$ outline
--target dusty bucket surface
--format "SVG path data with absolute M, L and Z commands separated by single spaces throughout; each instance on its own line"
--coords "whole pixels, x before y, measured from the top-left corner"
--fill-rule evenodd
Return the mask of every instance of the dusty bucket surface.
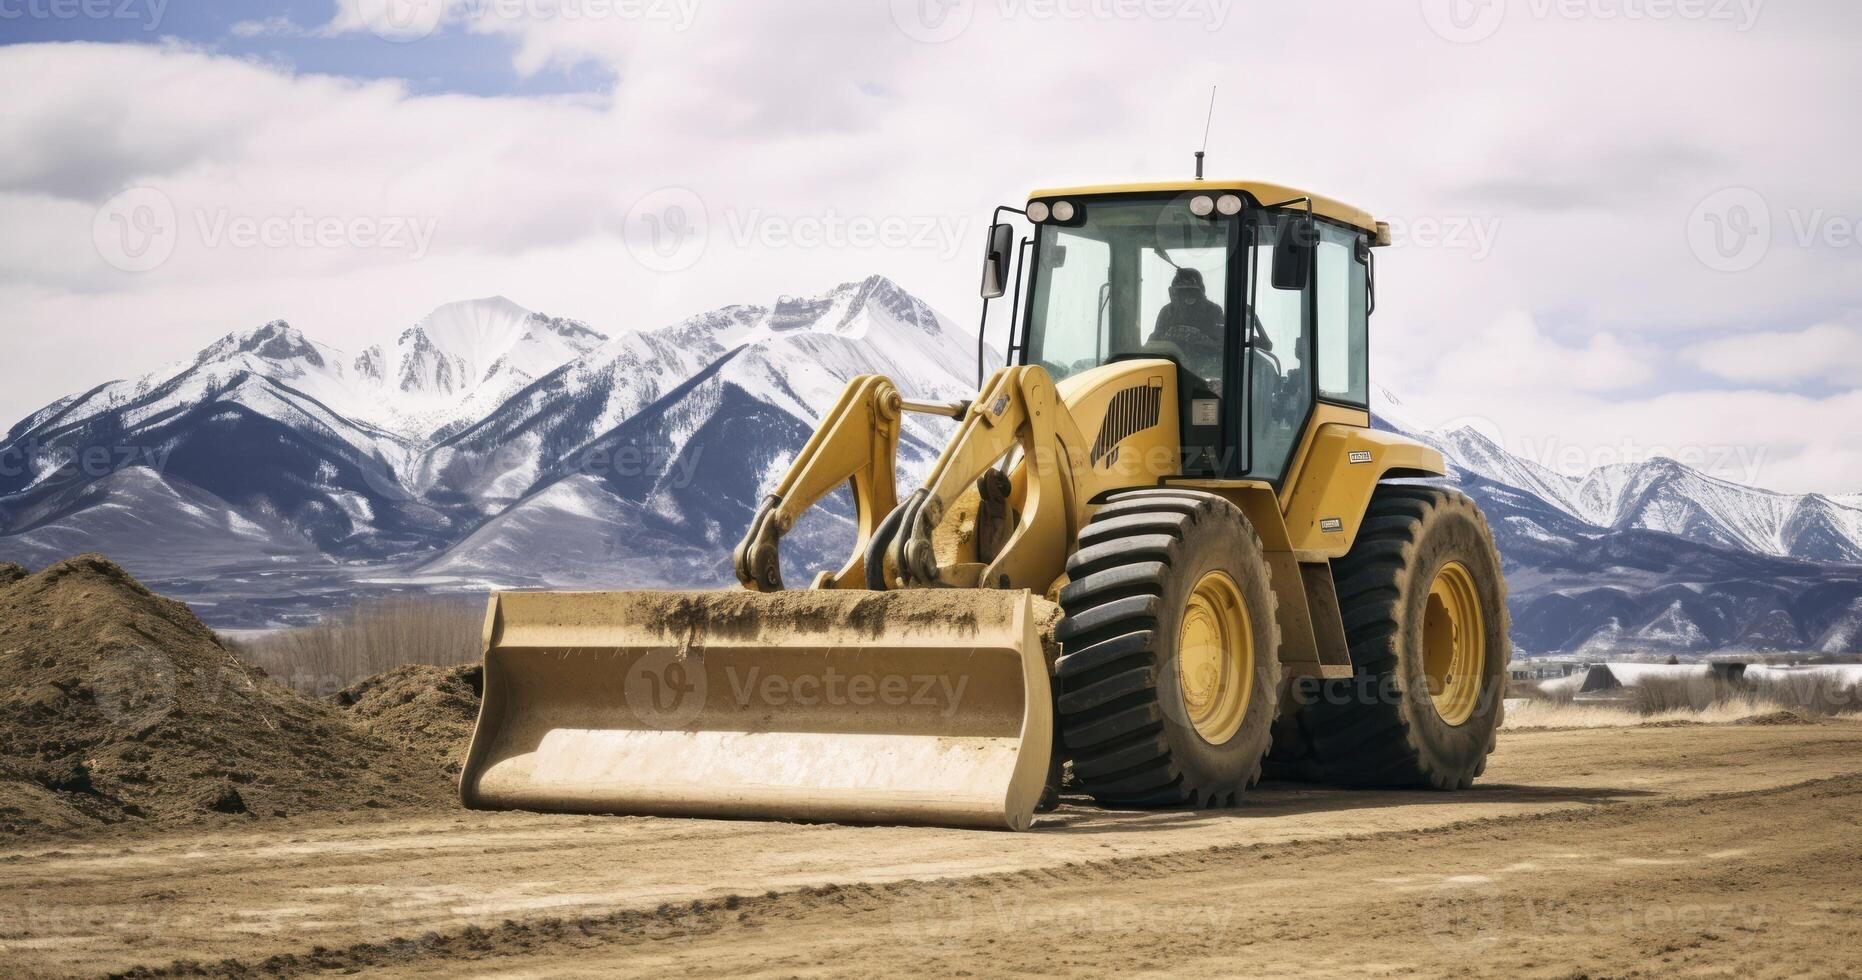
M 1026 829 L 1048 772 L 1053 726 L 1047 670 L 1028 593 L 974 590 L 849 591 L 509 593 L 493 596 L 487 621 L 483 704 L 460 783 L 463 803 L 472 808 L 926 824 Z

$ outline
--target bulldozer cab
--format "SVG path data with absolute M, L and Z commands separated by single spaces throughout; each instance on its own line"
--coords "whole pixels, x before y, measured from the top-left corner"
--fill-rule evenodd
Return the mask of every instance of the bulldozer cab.
M 1155 190 L 1094 189 L 1037 193 L 1025 213 L 1034 227 L 1026 262 L 1026 304 L 1012 329 L 1011 362 L 1041 366 L 1058 380 L 1117 360 L 1166 358 L 1178 366 L 1184 476 L 1282 482 L 1314 407 L 1323 401 L 1363 410 L 1368 398 L 1367 326 L 1372 294 L 1372 247 L 1378 225 L 1342 206 L 1305 197 L 1281 201 L 1272 188 L 1214 185 Z

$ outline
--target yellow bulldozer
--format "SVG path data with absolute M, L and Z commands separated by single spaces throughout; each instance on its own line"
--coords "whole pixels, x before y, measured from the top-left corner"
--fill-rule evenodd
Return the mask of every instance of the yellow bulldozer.
M 1427 482 L 1445 472 L 1438 452 L 1371 425 L 1367 326 L 1375 304 L 1375 248 L 1389 243 L 1388 226 L 1341 202 L 1265 182 L 1199 180 L 1037 191 L 1022 208 L 999 207 L 987 237 L 976 397 L 957 403 L 915 402 L 884 376 L 854 378 L 756 514 L 732 558 L 741 591 L 496 594 L 487 617 L 483 706 L 461 778 L 462 801 L 474 808 L 926 824 L 1023 829 L 1065 789 L 1109 807 L 1230 806 L 1263 775 L 1363 786 L 1463 788 L 1482 772 L 1500 721 L 1509 649 L 1504 577 L 1487 522 L 1468 497 Z M 779 545 L 804 512 L 843 487 L 851 493 L 857 538 L 846 562 L 788 590 Z M 904 414 L 943 416 L 955 430 L 921 485 L 900 499 L 895 466 Z M 984 376 L 990 303 L 1011 294 L 1006 365 Z

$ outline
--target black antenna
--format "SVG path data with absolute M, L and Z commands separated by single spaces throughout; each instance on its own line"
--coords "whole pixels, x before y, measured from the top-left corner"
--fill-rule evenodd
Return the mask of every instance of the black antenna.
M 1204 164 L 1208 140 L 1212 122 L 1217 87 L 1212 85 L 1210 103 L 1205 126 L 1205 133 L 1202 148 L 1195 152 L 1195 179 L 1199 181 L 1204 180 Z

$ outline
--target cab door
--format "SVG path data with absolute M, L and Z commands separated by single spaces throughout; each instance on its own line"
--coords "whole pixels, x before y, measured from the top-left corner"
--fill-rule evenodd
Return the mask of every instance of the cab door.
M 1314 316 L 1312 260 L 1313 218 L 1304 212 L 1255 211 L 1249 220 L 1245 311 L 1238 352 L 1239 370 L 1234 373 L 1244 381 L 1236 401 L 1244 411 L 1236 430 L 1245 434 L 1240 475 L 1278 484 L 1285 476 L 1314 403 L 1312 337 Z

